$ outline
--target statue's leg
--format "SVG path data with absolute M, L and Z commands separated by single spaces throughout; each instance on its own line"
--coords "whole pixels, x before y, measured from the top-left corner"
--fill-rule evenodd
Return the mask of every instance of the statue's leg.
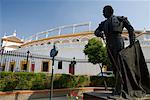
M 120 69 L 118 65 L 118 60 L 117 56 L 118 58 L 118 54 L 117 50 L 113 49 L 114 50 L 110 49 L 111 50 L 111 54 L 109 54 L 109 57 L 112 56 L 110 59 L 110 60 L 112 64 L 113 74 L 114 72 L 115 78 L 115 82 L 113 91 L 113 95 L 120 95 L 121 93 L 121 88 L 122 90 L 121 86 L 121 82 L 120 73 L 119 75 L 120 71 L 119 73 Z M 117 67 L 118 67 L 118 68 L 117 69 Z
M 113 95 L 121 95 L 121 89 L 122 89 L 120 76 L 118 72 L 116 72 L 115 81 L 115 85 L 113 93 Z

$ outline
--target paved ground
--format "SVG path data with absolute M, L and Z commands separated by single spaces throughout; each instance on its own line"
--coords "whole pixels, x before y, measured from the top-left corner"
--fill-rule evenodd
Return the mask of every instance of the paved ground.
M 62 97 L 53 97 L 52 100 L 77 100 L 74 98 L 71 99 L 70 97 L 70 99 L 65 96 L 60 96 Z M 29 99 L 32 100 L 50 100 L 50 98 L 39 98 L 37 99 Z M 79 100 L 83 100 L 82 97 L 82 96 L 77 99 Z
M 68 100 L 66 96 L 61 96 L 63 97 L 53 97 L 52 100 Z M 40 98 L 38 99 L 30 99 L 33 100 L 50 100 L 50 98 Z

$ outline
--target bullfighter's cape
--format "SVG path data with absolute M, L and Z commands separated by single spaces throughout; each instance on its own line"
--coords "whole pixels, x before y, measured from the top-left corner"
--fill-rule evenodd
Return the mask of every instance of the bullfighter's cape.
M 143 55 L 142 49 L 141 49 L 139 41 L 137 41 L 133 44 L 135 45 L 129 46 L 119 52 L 119 58 L 118 56 L 119 64 L 118 66 L 120 70 L 122 75 L 121 78 L 122 76 L 123 86 L 123 91 L 129 96 L 134 96 L 141 97 L 145 94 L 150 93 L 150 74 L 149 74 L 147 65 L 145 61 L 145 59 Z

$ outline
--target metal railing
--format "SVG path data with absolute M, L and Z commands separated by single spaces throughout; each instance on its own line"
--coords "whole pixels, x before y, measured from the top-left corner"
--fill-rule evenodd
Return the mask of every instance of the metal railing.
M 22 65 L 18 64 L 22 61 L 25 61 L 28 65 L 28 62 L 30 62 L 30 66 L 28 67 L 30 67 L 32 62 L 36 62 L 37 61 L 41 62 L 45 60 L 47 61 L 52 60 L 52 58 L 48 56 L 44 55 L 34 54 L 27 52 L 10 51 L 8 51 L 1 49 L 0 52 L 0 70 L 4 70 L 2 67 L 5 66 L 5 70 L 9 71 L 10 71 L 10 64 L 11 62 L 15 62 L 15 68 L 21 68 L 20 66 Z M 67 62 L 71 63 L 73 60 L 72 58 L 67 58 L 57 57 L 56 56 L 55 61 L 60 61 Z M 89 63 L 87 59 L 75 59 L 76 62 L 79 63 Z
M 46 30 L 46 31 L 39 32 L 33 35 L 26 39 L 25 38 L 25 42 L 28 42 L 34 40 L 34 39 L 37 40 L 40 38 L 41 40 L 40 36 L 45 35 L 43 38 L 45 38 L 49 37 L 50 33 L 56 31 L 58 32 L 54 35 L 61 35 L 64 30 L 67 29 L 71 29 L 71 33 L 75 34 L 73 33 L 77 32 L 75 31 L 79 29 L 78 28 L 84 27 L 88 27 L 89 28 L 83 31 L 88 31 L 86 30 L 90 31 L 91 29 L 91 22 L 87 22 L 89 23 L 82 23 L 78 24 L 68 25 L 58 27 Z
M 1 49 L 0 52 L 0 67 L 4 66 L 4 65 L 8 67 L 9 67 L 8 63 L 12 62 L 16 62 L 15 66 L 16 65 L 17 66 L 19 67 L 17 68 L 20 68 L 20 64 L 18 64 L 17 62 L 20 62 L 24 60 L 26 61 L 29 60 L 31 62 L 37 60 L 42 62 L 44 60 L 52 60 L 51 56 L 50 58 L 49 55 L 45 56 L 47 55 L 32 54 L 33 53 L 28 54 L 27 52 L 23 52 L 13 51 L 8 51 Z M 76 62 L 77 63 L 91 63 L 87 61 L 89 60 L 87 59 L 76 59 L 68 58 L 56 57 L 55 60 L 56 61 L 68 62 L 71 63 L 74 59 Z M 150 64 L 150 59 L 146 59 L 146 63 L 149 64 Z
M 11 58 L 15 60 L 16 59 L 11 57 L 22 57 L 25 59 L 26 59 L 28 54 L 26 53 L 28 52 L 24 52 L 12 51 L 0 50 L 0 58 L 1 60 L 0 61 L 3 62 L 5 57 L 5 59 L 7 59 Z M 48 56 L 45 55 L 33 54 L 30 53 L 29 56 L 30 59 L 34 58 L 37 59 L 43 59 L 52 60 L 52 58 Z M 58 61 L 71 62 L 72 60 L 72 58 L 67 58 L 59 57 L 55 57 L 55 60 Z M 89 63 L 88 60 L 89 59 L 76 59 L 76 62 L 81 63 Z

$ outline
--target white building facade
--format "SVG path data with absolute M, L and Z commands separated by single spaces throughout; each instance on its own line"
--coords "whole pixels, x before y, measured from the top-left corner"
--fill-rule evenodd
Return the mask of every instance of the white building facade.
M 58 31 L 59 34 L 56 36 L 48 36 L 48 32 L 51 30 L 42 32 L 30 37 L 29 39 L 23 42 L 20 40 L 19 44 L 17 40 L 17 44 L 14 40 L 12 41 L 10 40 L 11 36 L 6 37 L 6 36 L 2 38 L 3 41 L 3 53 L 1 49 L 1 64 L 2 68 L 0 69 L 7 71 L 19 71 L 38 72 L 51 73 L 52 67 L 52 61 L 50 57 L 49 58 L 50 52 L 50 51 L 53 47 L 54 43 L 55 44 L 58 50 L 58 54 L 55 59 L 54 68 L 54 74 L 65 74 L 86 75 L 96 75 L 100 73 L 100 70 L 99 65 L 94 65 L 89 62 L 88 62 L 87 58 L 83 52 L 84 48 L 84 47 L 88 42 L 88 40 L 94 37 L 93 31 L 90 31 L 90 24 L 88 27 L 88 31 L 79 32 L 75 32 L 75 28 L 83 25 L 75 25 L 66 27 L 73 27 L 73 32 L 70 34 L 61 34 L 62 29 L 59 26 Z M 138 40 L 140 41 L 145 58 L 146 59 L 149 70 L 150 70 L 150 52 L 149 54 L 150 46 L 150 32 L 148 31 L 143 32 L 141 31 L 135 31 Z M 122 34 L 125 40 L 126 45 L 128 45 L 129 41 L 127 32 L 125 30 Z M 41 38 L 37 35 L 39 35 L 43 34 L 47 37 Z M 77 63 L 73 66 L 71 63 L 73 60 Z M 14 49 L 8 49 L 8 47 L 17 47 Z M 105 71 L 108 69 L 104 66 L 103 71 Z M 9 41 L 10 43 L 8 43 L 8 39 Z M 11 42 L 14 42 L 14 44 L 12 43 Z M 15 35 L 12 36 L 15 37 Z

